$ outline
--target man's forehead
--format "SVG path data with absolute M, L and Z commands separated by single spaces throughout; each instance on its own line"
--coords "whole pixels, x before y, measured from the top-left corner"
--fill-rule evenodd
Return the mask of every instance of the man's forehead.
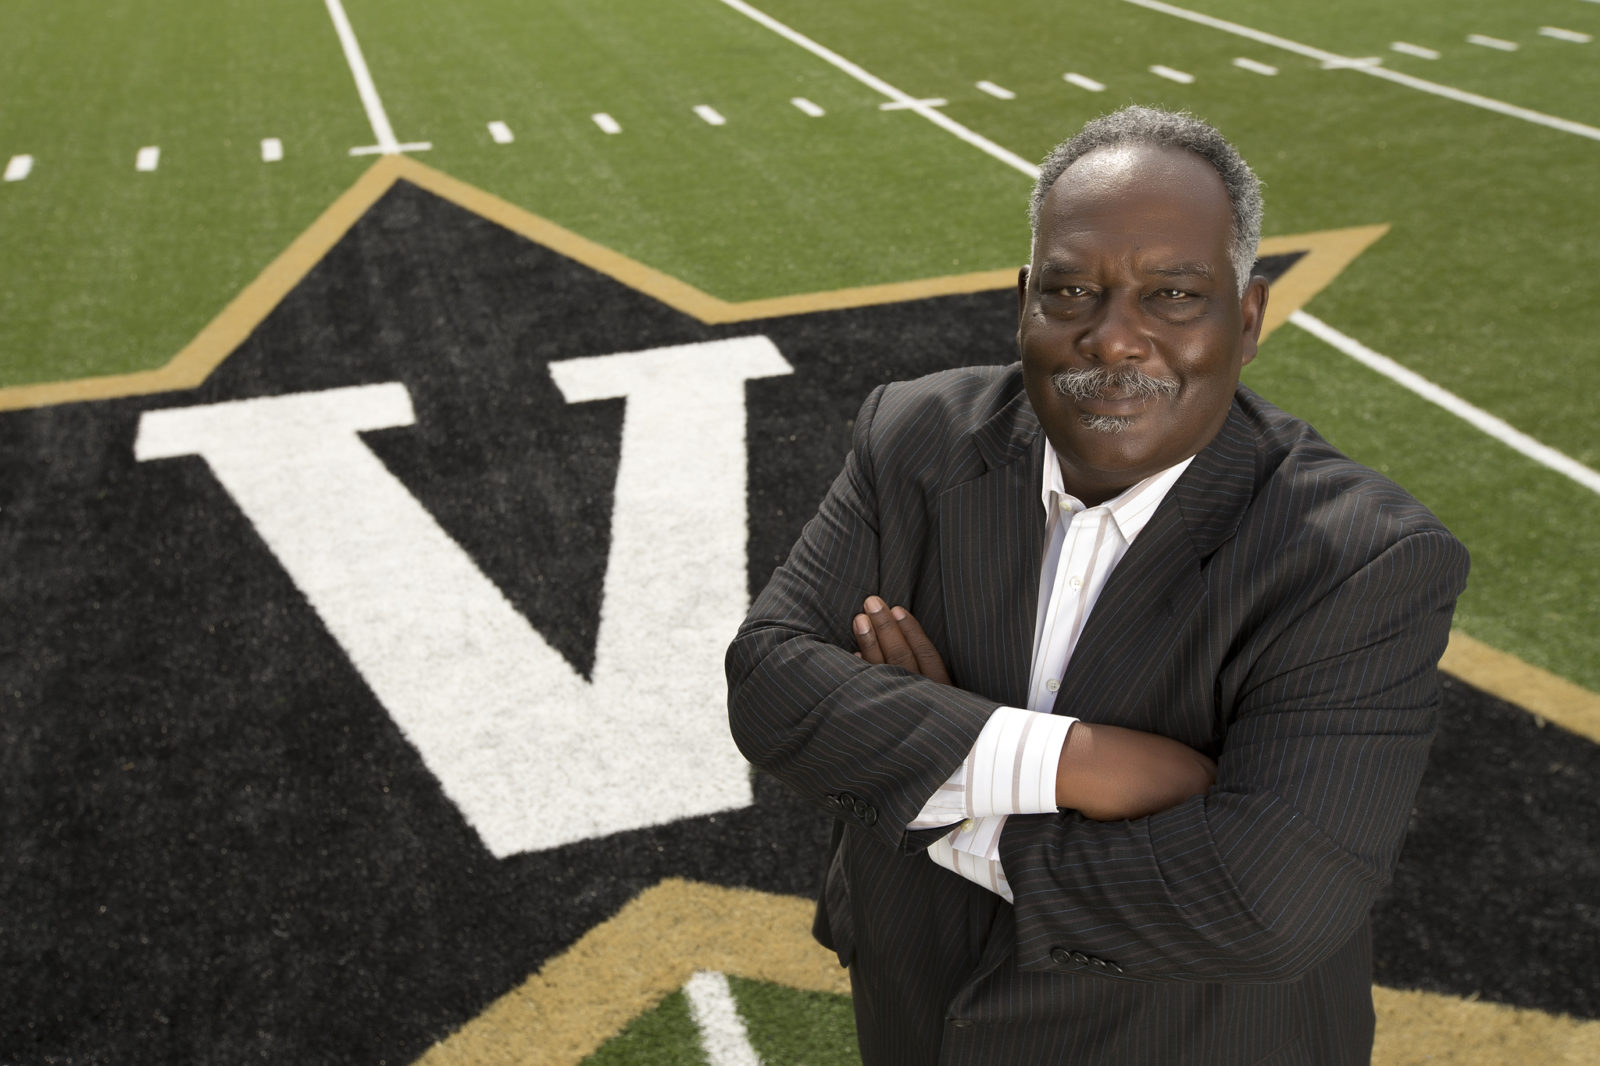
M 1108 236 L 1120 232 L 1161 236 L 1192 248 L 1198 241 L 1225 256 L 1233 225 L 1232 206 L 1221 178 L 1206 159 L 1186 150 L 1145 145 L 1119 145 L 1092 151 L 1069 166 L 1048 192 L 1043 203 L 1036 237 L 1039 243 L 1056 247 L 1093 234 Z

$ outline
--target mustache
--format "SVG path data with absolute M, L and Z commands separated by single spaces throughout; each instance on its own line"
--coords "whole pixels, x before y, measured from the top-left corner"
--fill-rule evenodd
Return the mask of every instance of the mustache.
M 1180 385 L 1175 381 L 1146 374 L 1132 365 L 1125 364 L 1113 369 L 1098 367 L 1058 371 L 1049 378 L 1051 386 L 1062 395 L 1081 400 L 1104 396 L 1108 393 L 1117 393 L 1128 399 L 1171 398 L 1177 394 Z

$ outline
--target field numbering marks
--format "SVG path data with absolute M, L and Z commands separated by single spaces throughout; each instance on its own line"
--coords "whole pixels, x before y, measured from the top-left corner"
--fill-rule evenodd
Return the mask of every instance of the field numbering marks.
M 1192 84 L 1195 80 L 1195 75 L 1160 64 L 1155 64 L 1148 68 L 1151 73 L 1168 80 L 1181 84 Z
M 592 120 L 605 134 L 619 134 L 622 130 L 621 126 L 609 113 L 601 112 L 591 115 Z
M 281 161 L 285 155 L 281 139 L 274 137 L 264 138 L 260 143 L 260 151 L 262 160 L 269 163 Z
M 155 146 L 147 146 L 139 149 L 135 163 L 137 172 L 153 172 L 158 169 L 160 157 L 160 148 Z
M 32 155 L 21 154 L 10 157 L 3 176 L 5 181 L 10 182 L 21 181 L 28 177 L 32 170 L 34 161 Z
M 1005 100 L 1015 99 L 1016 93 L 988 80 L 981 80 L 976 83 L 976 87 L 983 92 L 998 99 Z
M 810 100 L 803 97 L 795 97 L 790 100 L 791 104 L 809 117 L 822 117 L 825 113 L 824 109 Z
M 1105 84 L 1081 74 L 1074 72 L 1068 72 L 1063 75 L 1063 80 L 1079 88 L 1092 92 L 1101 92 L 1105 90 Z
M 496 144 L 508 144 L 513 143 L 514 137 L 508 125 L 502 121 L 496 120 L 488 123 L 487 127 L 491 137 Z
M 1436 60 L 1440 58 L 1441 53 L 1433 49 L 1405 42 L 1393 42 L 1390 46 L 1391 50 L 1398 53 L 1429 60 Z
M 1518 51 L 1519 45 L 1515 42 L 1479 34 L 1471 34 L 1466 37 L 1467 43 L 1500 51 L 1509 52 Z
M 708 124 L 714 126 L 721 126 L 726 124 L 726 118 L 713 107 L 704 104 L 693 107 L 695 114 Z
M 1237 57 L 1232 62 L 1235 67 L 1264 76 L 1274 76 L 1278 74 L 1278 68 L 1274 66 L 1244 57 Z
M 1580 31 L 1576 31 L 1555 27 L 1545 26 L 1540 28 L 1539 34 L 1548 38 L 1575 43 L 1590 43 L 1593 39 L 1592 35 Z

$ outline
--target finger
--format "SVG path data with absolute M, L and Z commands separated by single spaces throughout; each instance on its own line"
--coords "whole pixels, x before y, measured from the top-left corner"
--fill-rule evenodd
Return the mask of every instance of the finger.
M 896 606 L 890 612 L 899 624 L 900 631 L 916 661 L 918 672 L 931 679 L 943 684 L 950 684 L 950 678 L 938 650 L 914 617 L 902 607 Z
M 907 645 L 898 622 L 891 613 L 887 605 L 880 597 L 870 596 L 864 604 L 883 662 L 916 672 L 918 662 Z
M 852 629 L 858 649 L 857 656 L 867 662 L 876 665 L 883 665 L 884 659 L 876 638 L 872 623 L 865 614 L 857 614 L 853 620 Z

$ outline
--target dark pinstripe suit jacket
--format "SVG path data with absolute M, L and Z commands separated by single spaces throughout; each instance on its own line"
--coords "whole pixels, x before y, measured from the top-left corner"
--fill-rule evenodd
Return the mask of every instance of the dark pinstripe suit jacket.
M 1467 570 L 1466 552 L 1429 512 L 1391 482 L 1340 455 L 1309 428 L 1240 387 L 1224 427 L 1184 473 L 1109 580 L 1081 638 L 1055 706 L 1083 718 L 1169 735 L 1218 758 L 1218 779 L 1209 794 L 1143 820 L 1096 824 L 1073 812 L 1010 818 L 1001 846 L 1015 906 L 932 864 L 920 851 L 934 834 L 907 832 L 906 824 L 961 761 L 996 704 L 1025 705 L 1044 524 L 1039 497 L 1044 438 L 1013 367 L 957 370 L 877 390 L 862 408 L 847 464 L 784 565 L 775 572 L 729 651 L 730 721 L 745 756 L 841 819 L 818 913 L 818 935 L 850 965 L 863 1053 L 868 1063 L 1347 1063 L 1368 1061 L 1372 1036 L 1368 909 L 1393 868 L 1431 739 L 1438 700 L 1435 669 Z M 956 688 L 856 660 L 848 622 L 869 593 L 909 607 L 944 654 Z

